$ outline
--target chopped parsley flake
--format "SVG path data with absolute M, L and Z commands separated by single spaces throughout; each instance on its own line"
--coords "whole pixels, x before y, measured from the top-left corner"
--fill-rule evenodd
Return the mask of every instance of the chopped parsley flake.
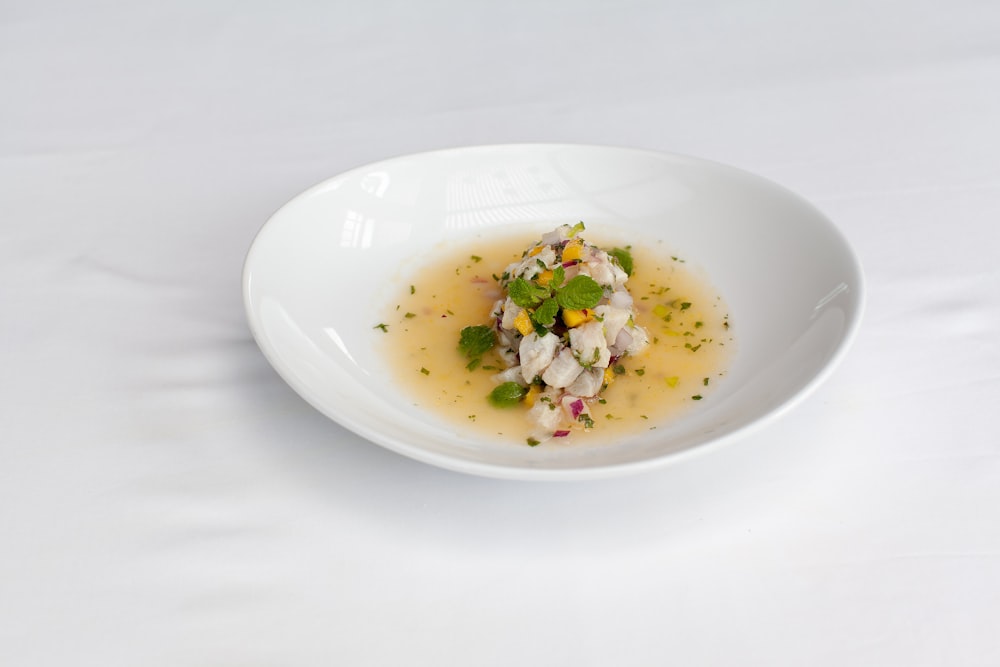
M 379 323 L 372 328 L 375 329 L 380 329 L 384 332 L 388 332 L 388 327 L 389 326 L 384 323 Z

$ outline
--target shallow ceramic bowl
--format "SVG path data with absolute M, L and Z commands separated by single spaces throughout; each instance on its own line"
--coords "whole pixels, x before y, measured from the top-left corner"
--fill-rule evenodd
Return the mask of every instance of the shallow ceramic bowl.
M 733 441 L 791 409 L 823 381 L 845 353 L 860 323 L 864 293 L 861 265 L 843 236 L 826 217 L 796 194 L 750 173 L 701 159 L 631 149 L 578 145 L 529 144 L 458 148 L 396 158 L 354 169 L 310 188 L 273 214 L 255 238 L 244 265 L 243 288 L 250 328 L 266 358 L 295 391 L 324 414 L 368 440 L 415 459 L 457 471 L 504 478 L 537 479 L 591 478 L 646 470 Z M 594 437 L 576 447 L 529 447 L 521 443 L 498 443 L 416 407 L 396 384 L 379 351 L 379 331 L 372 330 L 398 286 L 376 277 L 391 275 L 384 267 L 409 267 L 425 253 L 478 236 L 503 235 L 523 227 L 527 246 L 540 232 L 585 219 L 589 229 L 614 229 L 614 236 L 638 243 L 662 240 L 703 272 L 728 304 L 737 351 L 726 376 L 707 400 L 671 423 L 610 443 Z

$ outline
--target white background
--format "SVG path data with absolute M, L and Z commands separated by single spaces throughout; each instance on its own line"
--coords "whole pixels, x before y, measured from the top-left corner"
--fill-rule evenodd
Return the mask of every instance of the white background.
M 760 2 L 55 2 L 6 0 L 0 4 L 0 651 L 0 663 L 14 666 L 521 665 L 998 665 L 1000 601 L 1000 4 L 993 1 Z M 411 461 L 359 439 L 305 405 L 271 370 L 248 334 L 240 294 L 241 261 L 256 231 L 276 208 L 305 187 L 354 166 L 400 154 L 450 146 L 518 141 L 560 141 L 622 145 L 697 155 L 739 166 L 782 183 L 813 201 L 839 225 L 862 257 L 870 287 L 867 315 L 855 347 L 828 383 L 780 422 L 731 447 L 650 474 L 596 483 L 516 483 L 464 476 Z

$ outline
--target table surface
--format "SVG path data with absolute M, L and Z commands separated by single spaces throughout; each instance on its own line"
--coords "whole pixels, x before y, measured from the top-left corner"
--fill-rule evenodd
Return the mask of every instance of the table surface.
M 1000 665 L 1000 420 L 1000 262 L 1000 4 L 990 1 L 851 2 L 265 2 L 83 3 L 12 0 L 0 6 L 0 336 L 0 663 L 12 665 L 692 665 Z M 255 233 L 274 210 L 305 187 L 341 171 L 382 158 L 441 147 L 525 141 L 610 144 L 697 155 L 760 173 L 813 200 L 843 231 L 864 261 L 869 291 L 865 322 L 850 354 L 818 392 L 777 422 L 732 446 L 646 474 L 598 482 L 528 483 L 465 476 L 415 462 L 360 439 L 307 406 L 269 367 L 247 330 L 240 288 L 242 261 Z

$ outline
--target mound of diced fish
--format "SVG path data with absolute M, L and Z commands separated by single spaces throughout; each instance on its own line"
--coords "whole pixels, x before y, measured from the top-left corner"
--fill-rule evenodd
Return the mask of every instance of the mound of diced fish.
M 646 331 L 634 322 L 633 300 L 626 286 L 628 275 L 612 255 L 576 236 L 577 229 L 564 225 L 543 236 L 539 242 L 527 250 L 522 259 L 509 265 L 501 276 L 500 285 L 506 289 L 517 277 L 530 281 L 541 281 L 557 267 L 562 267 L 567 282 L 577 275 L 590 276 L 604 291 L 596 307 L 579 311 L 560 310 L 553 326 L 542 330 L 522 313 L 523 309 L 509 295 L 493 304 L 492 316 L 498 339 L 497 349 L 507 368 L 493 377 L 499 383 L 515 381 L 528 389 L 526 400 L 530 407 L 528 414 L 533 423 L 535 437 L 542 439 L 569 435 L 571 426 L 591 425 L 589 405 L 614 378 L 613 368 L 623 356 L 636 354 L 649 344 Z

